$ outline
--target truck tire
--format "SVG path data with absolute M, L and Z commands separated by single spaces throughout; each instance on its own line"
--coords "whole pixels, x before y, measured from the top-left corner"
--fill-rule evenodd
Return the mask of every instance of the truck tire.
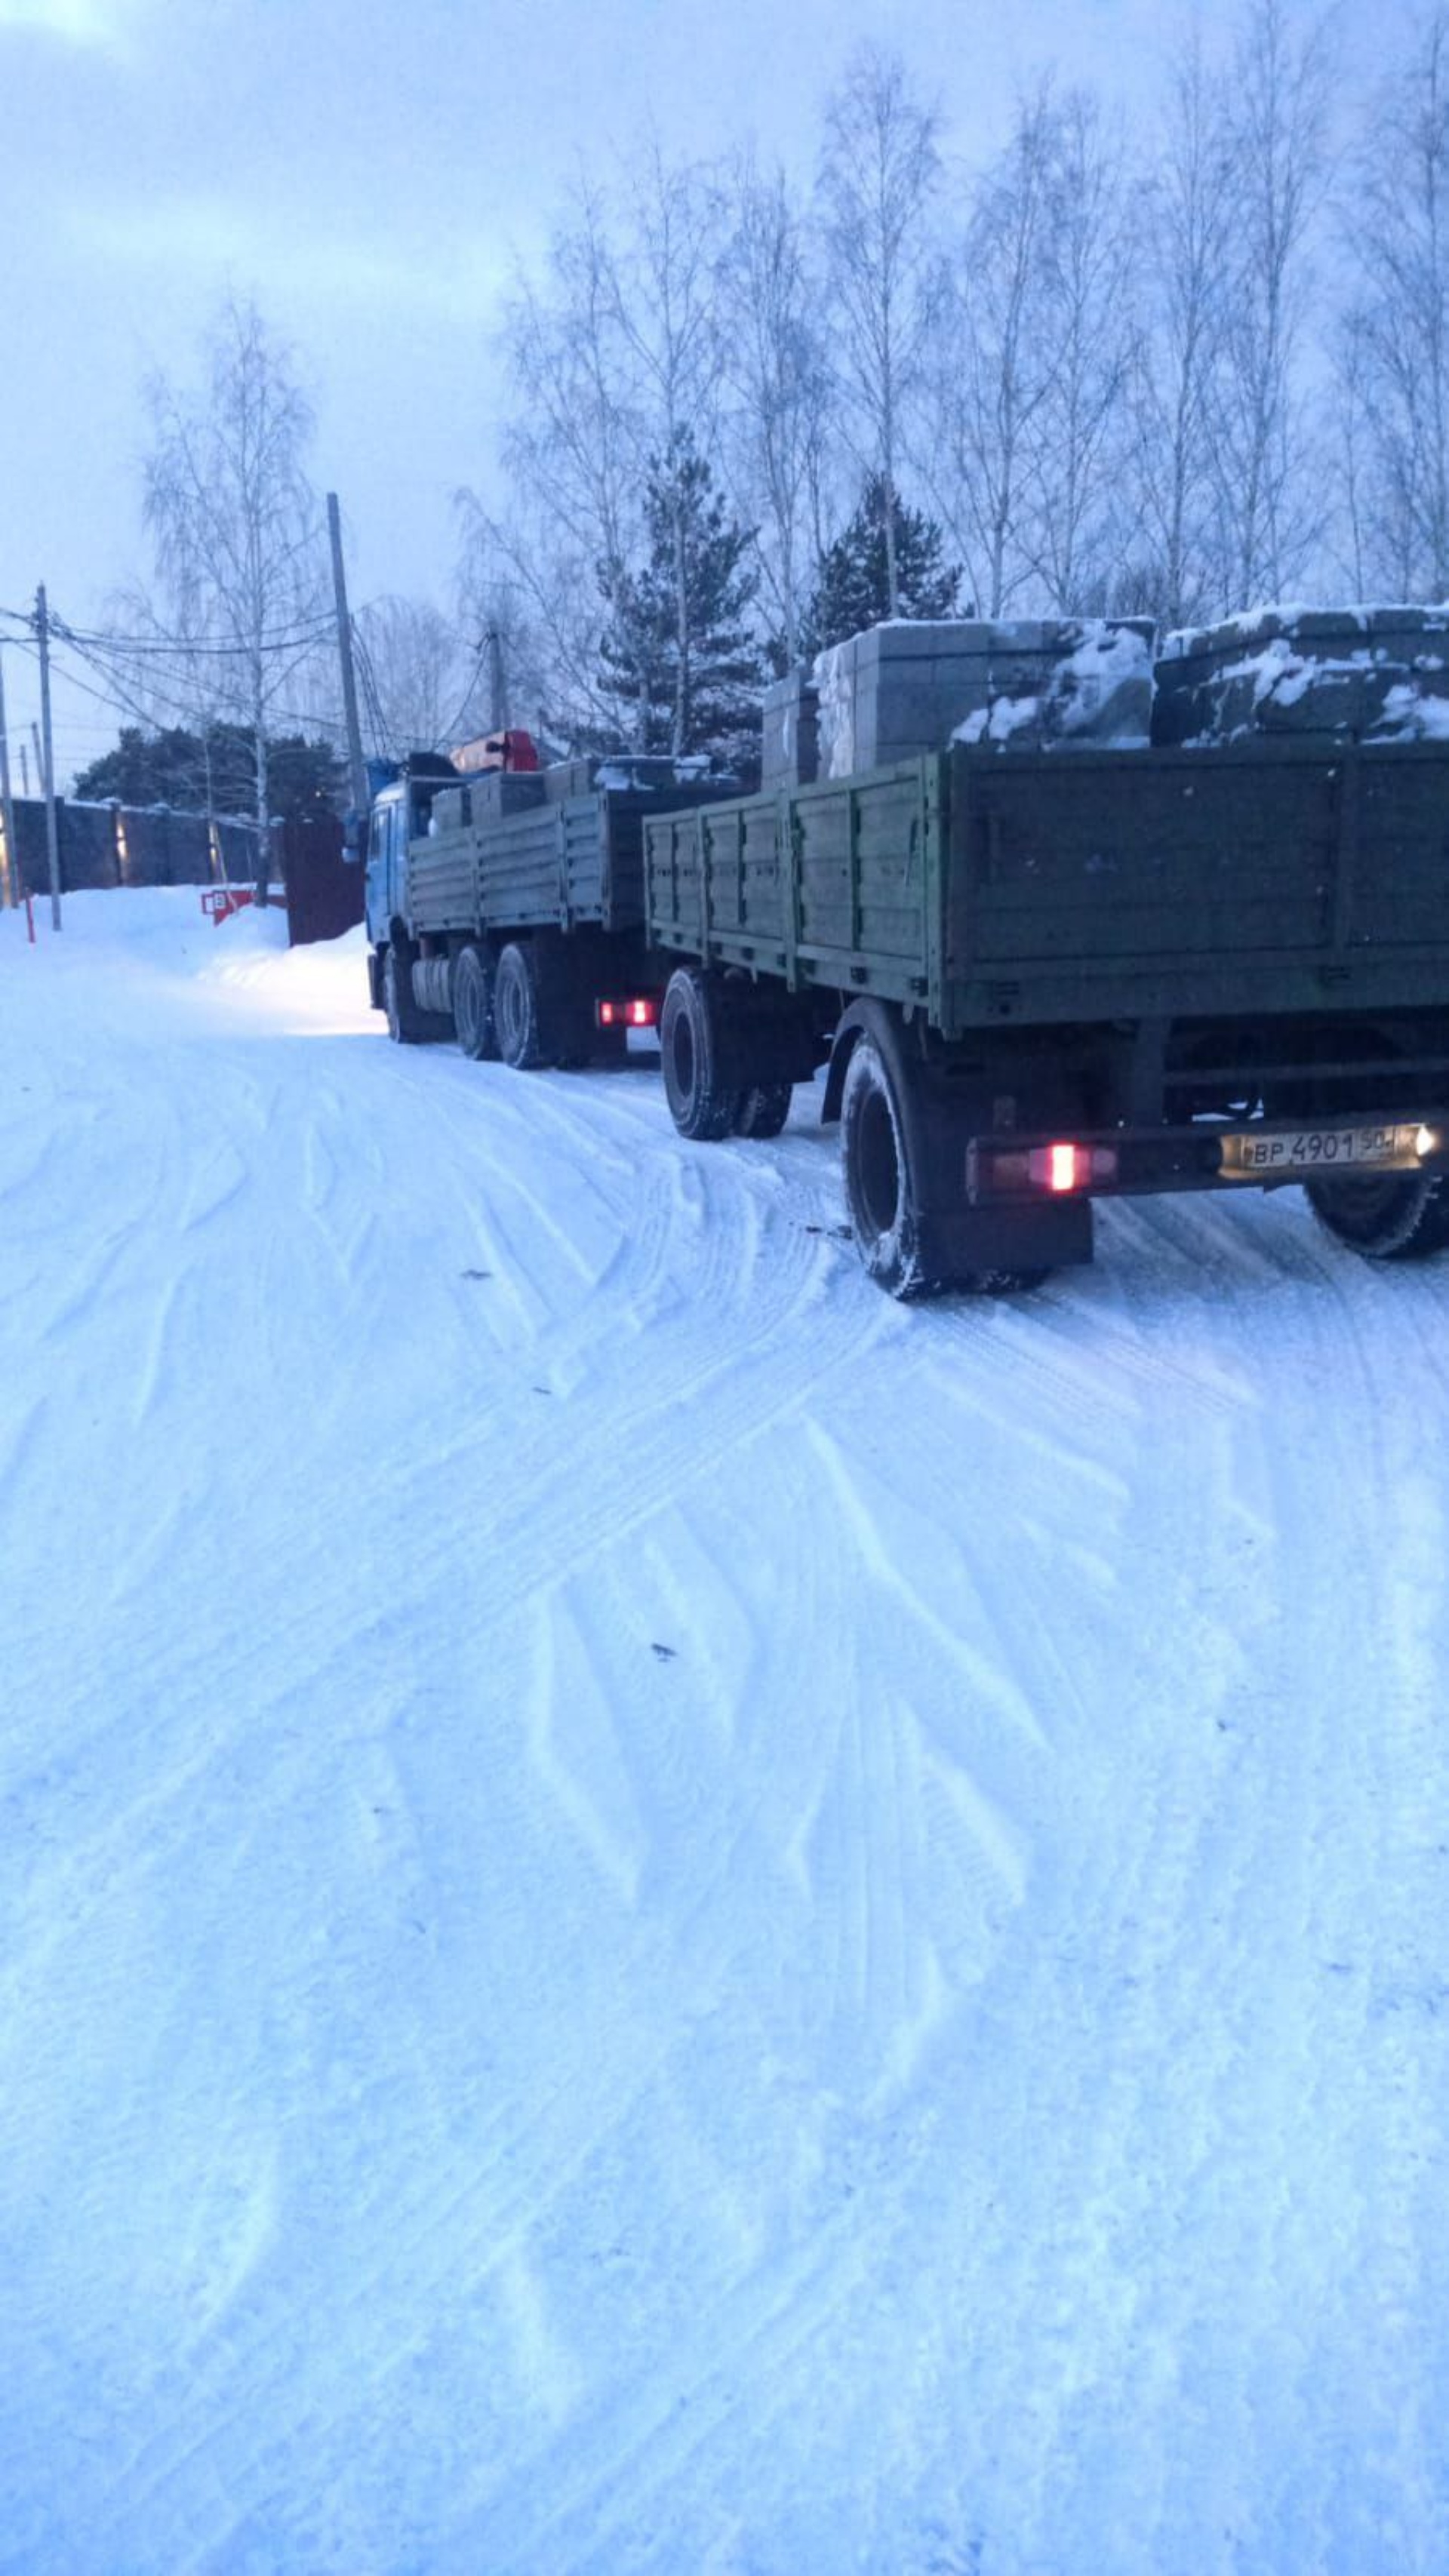
M 728 1135 L 735 1124 L 742 1089 L 725 1062 L 727 1040 L 717 990 L 711 981 L 697 968 L 679 968 L 670 977 L 660 1018 L 660 1049 L 669 1110 L 679 1134 L 694 1141 L 716 1141 Z
M 382 965 L 383 1000 L 389 1036 L 396 1044 L 418 1043 L 415 1006 L 412 999 L 409 966 L 399 961 L 397 942 L 390 942 Z
M 454 1031 L 450 1014 L 421 1008 L 413 991 L 411 954 L 406 940 L 395 937 L 388 944 L 382 970 L 383 1000 L 390 1037 L 397 1043 L 426 1044 L 448 1039 Z
M 493 989 L 493 1022 L 498 1053 L 510 1067 L 520 1070 L 539 1069 L 552 1061 L 552 1052 L 547 1046 L 536 954 L 531 944 L 510 941 L 499 954 Z
M 494 1060 L 499 1052 L 494 1023 L 494 971 L 491 957 L 478 945 L 470 941 L 460 950 L 452 965 L 451 988 L 454 1025 L 458 1042 L 464 1054 L 474 1061 Z
M 1039 1287 L 1051 1264 L 1015 1257 L 1009 1235 L 996 1226 L 991 1250 L 975 1257 L 967 1230 L 972 1221 L 941 1195 L 944 1175 L 953 1171 L 959 1157 L 964 1178 L 964 1136 L 923 1088 L 912 1089 L 910 1068 L 885 1038 L 866 1026 L 854 1037 L 844 1079 L 840 1110 L 843 1181 L 848 1210 L 859 1256 L 869 1276 L 897 1300 L 921 1299 L 950 1289 L 995 1296 Z
M 787 1122 L 794 1087 L 788 1080 L 752 1085 L 738 1096 L 732 1130 L 741 1137 L 764 1140 L 778 1136 Z
M 1336 1242 L 1373 1260 L 1422 1258 L 1449 1246 L 1449 1180 L 1441 1176 L 1387 1175 L 1377 1178 L 1366 1176 L 1316 1179 L 1305 1184 L 1305 1194 L 1318 1222 Z
M 919 1207 L 919 1177 L 913 1166 L 905 1104 L 886 1056 L 874 1037 L 863 1032 L 854 1043 L 845 1076 L 841 1108 L 842 1171 L 847 1206 L 859 1256 L 869 1276 L 892 1296 L 903 1299 L 924 1295 L 936 1286 L 923 1246 Z

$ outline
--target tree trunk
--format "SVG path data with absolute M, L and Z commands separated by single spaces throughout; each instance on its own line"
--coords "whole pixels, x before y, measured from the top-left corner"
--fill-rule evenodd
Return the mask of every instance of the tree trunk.
M 690 631 L 688 581 L 683 503 L 676 499 L 674 532 L 677 651 L 676 685 L 671 748 L 676 760 L 686 753 L 690 725 Z M 676 482 L 679 468 L 675 465 Z
M 255 795 L 257 836 L 255 898 L 257 905 L 264 908 L 268 905 L 270 892 L 271 856 L 269 797 L 269 761 L 264 709 L 259 685 L 254 703 L 253 720 L 255 758 Z

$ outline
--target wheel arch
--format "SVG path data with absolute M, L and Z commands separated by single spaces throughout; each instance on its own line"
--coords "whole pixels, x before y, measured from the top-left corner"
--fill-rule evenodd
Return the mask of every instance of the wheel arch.
M 822 1125 L 839 1121 L 850 1059 L 861 1036 L 868 1033 L 877 1041 L 902 1087 L 909 1087 L 908 1060 L 902 1025 L 893 1007 L 867 996 L 852 1001 L 840 1017 L 831 1047 L 821 1114 Z

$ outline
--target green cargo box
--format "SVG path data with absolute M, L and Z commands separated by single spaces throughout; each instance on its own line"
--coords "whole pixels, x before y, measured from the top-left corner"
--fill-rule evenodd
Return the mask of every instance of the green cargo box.
M 989 1026 L 1441 1005 L 1449 988 L 1449 747 L 1426 744 L 1336 748 L 1262 741 L 1193 752 L 1180 750 L 1001 752 L 963 748 L 860 776 L 645 821 L 646 933 L 655 946 L 806 987 L 869 995 L 920 1010 L 947 1039 Z
M 643 823 L 660 812 L 661 794 L 606 788 L 414 840 L 408 853 L 408 903 L 412 933 L 427 936 L 589 925 L 612 931 L 638 931 L 644 919 Z M 719 790 L 671 788 L 670 806 L 693 806 Z

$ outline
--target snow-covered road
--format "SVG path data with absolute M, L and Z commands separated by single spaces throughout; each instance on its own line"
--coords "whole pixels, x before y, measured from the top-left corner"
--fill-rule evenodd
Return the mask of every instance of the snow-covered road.
M 1329 1245 L 1296 1195 L 1109 1210 L 1097 1263 L 1017 1302 L 893 1308 L 843 1242 L 834 1145 L 803 1094 L 779 1144 L 681 1145 L 652 1068 L 523 1078 L 440 1049 L 396 1051 L 366 1008 L 359 945 L 286 954 L 276 922 L 208 927 L 181 893 L 74 898 L 60 941 L 0 917 L 0 1978 L 0 2569 L 38 2576 L 844 2576 L 1443 2576 L 1449 2561 L 1449 1644 L 1445 1590 L 1448 1264 L 1378 1271 Z

